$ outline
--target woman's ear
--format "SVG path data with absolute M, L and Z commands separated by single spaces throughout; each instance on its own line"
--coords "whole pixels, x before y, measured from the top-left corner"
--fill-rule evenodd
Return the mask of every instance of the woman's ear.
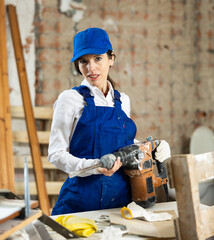
M 111 68 L 114 64 L 114 60 L 115 58 L 113 54 L 112 57 L 110 60 L 110 66 Z

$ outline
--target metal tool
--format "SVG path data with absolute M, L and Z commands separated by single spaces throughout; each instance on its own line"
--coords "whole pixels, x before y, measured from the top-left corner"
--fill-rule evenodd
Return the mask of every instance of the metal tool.
M 29 217 L 31 209 L 30 202 L 30 197 L 29 182 L 28 164 L 27 156 L 26 158 L 25 156 L 24 171 L 24 185 L 25 191 L 24 190 L 25 205 L 25 217 Z
M 63 236 L 67 239 L 75 238 L 79 237 L 73 233 L 66 228 L 62 226 L 58 223 L 43 213 L 41 217 L 36 221 L 35 222 L 30 224 L 25 227 L 26 232 L 27 232 L 32 240 L 52 240 L 51 236 L 50 235 L 44 225 L 48 226 L 58 233 Z M 29 217 L 31 209 L 30 198 L 29 182 L 28 163 L 27 157 L 25 158 L 24 169 L 24 176 L 25 196 L 25 217 Z
M 103 165 L 101 161 L 100 163 L 98 163 L 92 166 L 82 169 L 78 171 L 73 172 L 75 171 L 69 173 L 69 177 L 72 178 L 82 173 L 84 173 L 91 170 L 95 169 L 99 167 L 103 167 Z
M 46 228 L 45 226 L 41 221 L 37 220 L 33 223 L 33 224 L 39 234 L 42 238 L 42 239 L 47 240 L 53 240 Z
M 79 238 L 79 236 L 69 230 L 58 223 L 54 220 L 43 213 L 41 217 L 37 220 L 39 220 L 44 224 L 48 226 L 53 229 L 53 230 L 61 235 L 67 239 L 70 239 Z
M 77 239 L 75 238 L 81 239 L 80 237 L 57 222 L 50 217 L 42 213 L 42 216 L 32 223 L 27 227 L 26 231 L 30 236 L 30 240 L 32 234 L 32 239 L 52 240 L 50 239 L 52 239 L 45 226 L 45 225 L 51 228 L 51 229 L 67 239 Z M 9 190 L 5 189 L 0 189 L 0 196 L 1 196 L 7 199 L 18 199 L 22 200 L 20 197 L 13 193 Z M 24 210 L 20 217 L 18 218 L 25 218 L 25 212 Z M 25 208 L 22 209 L 25 210 Z M 28 186 L 29 188 L 29 183 Z M 36 231 L 37 233 L 34 232 Z
M 25 230 L 29 236 L 31 240 L 45 240 L 45 238 L 42 238 L 39 234 L 33 223 L 28 224 L 26 227 L 25 225 Z

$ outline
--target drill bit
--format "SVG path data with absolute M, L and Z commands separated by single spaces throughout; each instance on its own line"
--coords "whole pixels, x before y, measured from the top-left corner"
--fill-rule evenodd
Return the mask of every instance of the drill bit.
M 105 168 L 110 169 L 113 167 L 114 163 L 116 160 L 116 156 L 113 154 L 107 154 L 103 156 L 102 156 L 100 160 L 101 161 L 96 164 L 92 166 L 84 168 L 78 171 L 72 172 L 69 173 L 69 177 L 72 178 L 78 175 L 87 171 L 92 170 L 96 168 L 101 167 Z
M 82 169 L 78 171 L 74 171 L 69 173 L 69 177 L 72 178 L 82 173 L 86 172 L 90 170 L 92 170 L 96 168 L 104 166 L 103 165 L 101 161 L 100 163 L 98 163 L 92 166 Z

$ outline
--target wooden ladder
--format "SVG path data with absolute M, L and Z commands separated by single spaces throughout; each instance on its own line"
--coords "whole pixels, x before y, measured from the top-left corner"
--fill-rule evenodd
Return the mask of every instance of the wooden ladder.
M 53 107 L 41 107 L 37 106 L 32 108 L 33 110 L 37 129 L 38 139 L 41 151 L 41 155 L 42 165 L 45 175 L 47 192 L 50 202 L 50 209 L 54 206 L 58 197 L 61 187 L 64 181 L 67 177 L 67 174 L 58 169 L 47 160 L 49 138 L 52 120 L 53 111 Z M 29 139 L 27 131 L 23 126 L 22 130 L 18 129 L 18 126 L 25 122 L 25 115 L 24 110 L 22 106 L 11 106 L 11 110 L 12 124 L 13 129 L 12 133 L 14 145 L 18 145 L 18 149 L 24 148 L 25 146 L 29 146 Z M 15 177 L 20 181 L 15 184 L 15 190 L 18 195 L 24 195 L 24 183 L 19 176 L 19 172 L 23 173 L 24 161 L 26 156 L 28 160 L 28 166 L 30 173 L 33 168 L 33 161 L 31 155 L 26 154 L 27 150 L 14 152 L 14 159 Z M 36 198 L 38 194 L 35 181 L 31 176 L 30 181 L 30 195 Z M 19 120 L 19 124 L 15 123 Z
M 50 205 L 46 189 L 44 173 L 41 160 L 41 155 L 36 126 L 30 95 L 26 70 L 21 41 L 16 10 L 14 6 L 8 4 L 8 14 L 16 61 L 22 97 L 29 141 L 36 183 L 40 207 L 45 214 L 50 215 Z M 0 132 L 1 130 L 0 138 L 1 142 L 0 161 L 1 161 L 0 168 L 0 188 L 7 188 L 13 191 L 14 189 L 14 170 L 12 144 L 11 118 L 10 113 L 9 94 L 8 71 L 6 64 L 7 62 L 7 54 L 5 18 L 5 7 L 4 0 L 0 0 L 0 37 L 1 35 L 0 44 L 0 103 L 2 107 L 0 109 Z

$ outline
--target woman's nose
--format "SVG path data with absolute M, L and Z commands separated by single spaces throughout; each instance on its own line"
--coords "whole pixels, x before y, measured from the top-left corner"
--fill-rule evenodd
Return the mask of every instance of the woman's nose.
M 93 71 L 95 69 L 95 65 L 94 61 L 89 61 L 87 67 L 88 67 L 88 71 Z

